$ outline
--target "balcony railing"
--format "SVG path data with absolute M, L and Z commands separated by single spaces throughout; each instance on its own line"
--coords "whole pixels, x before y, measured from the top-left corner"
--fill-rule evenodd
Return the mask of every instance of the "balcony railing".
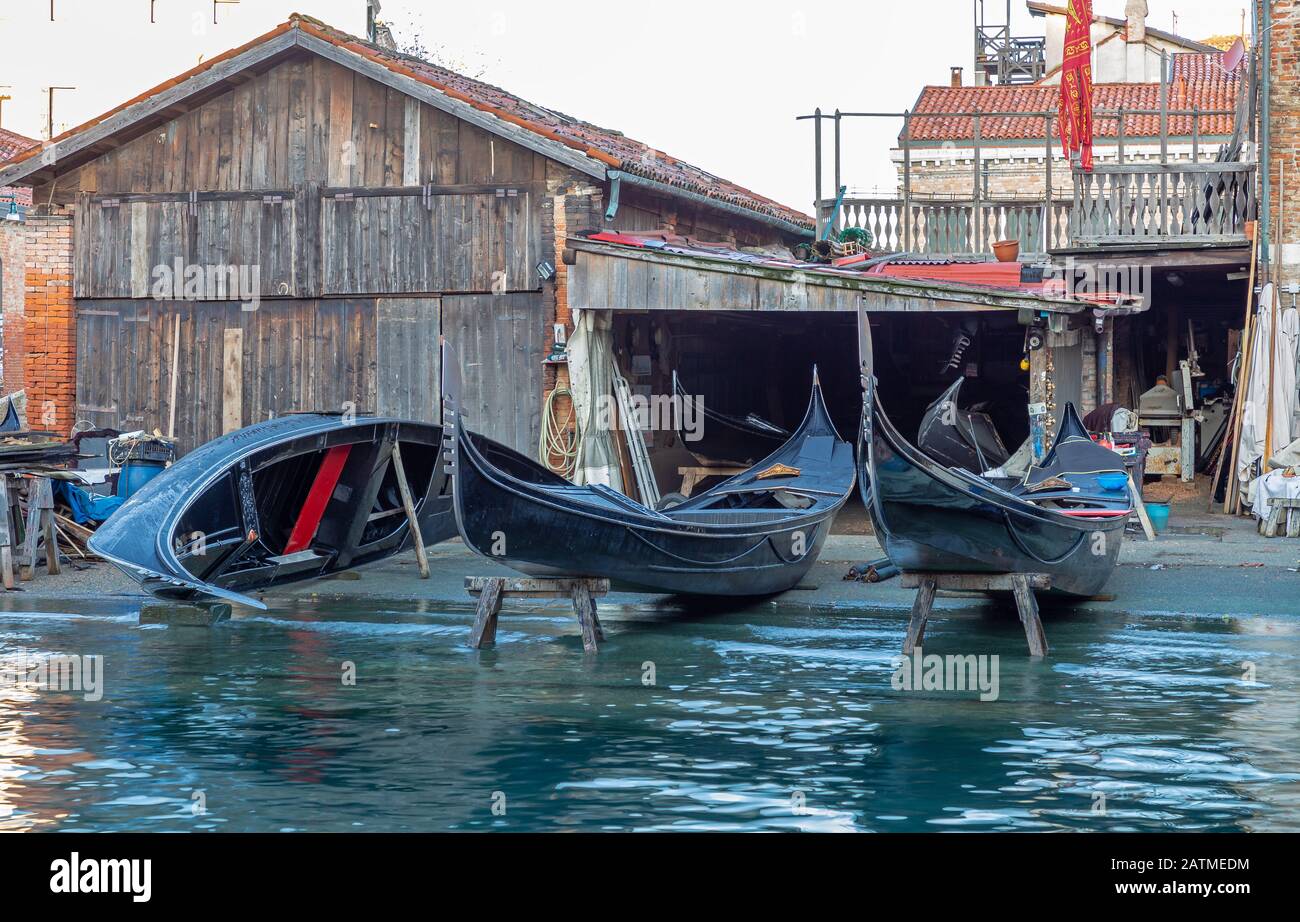
M 1053 199 L 1049 210 L 1043 200 L 910 200 L 878 198 L 845 198 L 833 227 L 837 233 L 849 227 L 860 227 L 870 232 L 873 238 L 872 249 L 941 255 L 988 253 L 994 242 L 1011 239 L 1019 241 L 1021 254 L 1039 254 L 1069 245 L 1067 233 L 1072 203 L 1070 199 Z M 820 203 L 819 216 L 822 222 L 829 220 L 834 207 L 834 200 Z
M 1132 243 L 1143 238 L 1167 237 L 1206 243 L 1246 241 L 1245 223 L 1255 217 L 1255 164 L 1234 163 L 1208 163 L 1097 165 L 1092 173 L 1075 172 L 1069 236 L 1072 245 L 1078 246 Z
M 988 254 L 994 242 L 1011 239 L 1020 241 L 1020 253 L 1031 256 L 1072 247 L 1131 244 L 1160 237 L 1200 243 L 1245 242 L 1246 224 L 1256 213 L 1256 167 L 1253 163 L 1204 163 L 1097 165 L 1092 173 L 1074 172 L 1072 198 L 1005 200 L 846 197 L 835 217 L 834 232 L 857 226 L 872 233 L 872 249 L 943 255 Z M 832 218 L 835 202 L 824 198 L 818 208 L 819 227 Z

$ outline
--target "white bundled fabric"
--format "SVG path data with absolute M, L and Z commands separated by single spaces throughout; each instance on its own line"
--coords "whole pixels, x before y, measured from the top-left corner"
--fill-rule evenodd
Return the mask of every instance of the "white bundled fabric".
M 581 439 L 573 482 L 579 485 L 606 485 L 623 493 L 623 484 L 612 430 L 612 318 L 607 311 L 575 310 L 575 330 L 568 341 L 567 350 L 570 387 Z
M 1245 505 L 1255 509 L 1256 485 L 1253 474 L 1264 454 L 1270 408 L 1272 413 L 1272 441 L 1274 446 L 1284 446 L 1291 442 L 1295 434 L 1292 429 L 1297 403 L 1296 369 L 1300 339 L 1300 318 L 1295 308 L 1277 306 L 1277 336 L 1272 336 L 1274 287 L 1270 282 L 1262 290 L 1252 332 L 1250 371 L 1243 411 L 1237 468 Z M 1270 406 L 1270 371 L 1272 375 L 1272 401 Z M 1274 351 L 1270 362 L 1270 344 Z

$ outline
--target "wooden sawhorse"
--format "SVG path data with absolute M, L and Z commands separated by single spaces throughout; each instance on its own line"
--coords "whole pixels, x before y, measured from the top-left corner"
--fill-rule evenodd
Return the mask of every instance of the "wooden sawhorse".
M 43 539 L 47 570 L 50 575 L 60 575 L 59 555 L 55 522 L 52 482 L 49 477 L 38 476 L 30 478 L 28 493 L 28 514 L 24 525 L 18 500 L 18 476 L 11 473 L 0 474 L 0 580 L 7 591 L 15 588 L 15 548 L 19 548 L 18 575 L 22 580 L 30 580 L 34 575 L 38 554 L 38 542 Z
M 584 651 L 590 653 L 598 653 L 598 643 L 605 639 L 597 614 L 595 599 L 608 593 L 610 586 L 608 579 L 588 578 L 531 578 L 465 577 L 465 587 L 470 594 L 478 597 L 477 613 L 468 644 L 476 650 L 486 644 L 494 644 L 498 620 L 503 601 L 507 597 L 530 598 L 571 598 L 575 614 L 581 627 Z
M 1031 656 L 1040 657 L 1048 655 L 1048 646 L 1042 626 L 1034 591 L 1050 589 L 1051 583 L 1050 574 L 992 574 L 902 573 L 902 587 L 917 589 L 903 650 L 904 656 L 910 656 L 916 647 L 921 646 L 927 622 L 930 615 L 937 590 L 1000 592 L 1010 591 L 1014 597 Z
M 1268 538 L 1277 537 L 1283 530 L 1287 537 L 1300 537 L 1300 498 L 1271 497 L 1269 501 L 1268 514 L 1260 520 L 1259 533 Z

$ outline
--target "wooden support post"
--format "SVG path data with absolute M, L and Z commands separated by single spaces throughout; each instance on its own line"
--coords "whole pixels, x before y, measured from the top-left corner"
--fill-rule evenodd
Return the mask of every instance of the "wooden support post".
M 469 644 L 472 649 L 479 649 L 485 644 L 494 644 L 505 581 L 501 578 L 490 578 L 485 581 L 479 598 L 475 622 L 471 631 Z
M 573 586 L 571 597 L 574 610 L 581 627 L 584 651 L 588 653 L 598 653 L 598 641 L 604 641 L 604 636 L 597 614 L 595 601 L 586 583 L 578 583 Z
M 1022 623 L 1031 656 L 1042 657 L 1047 655 L 1048 647 L 1041 621 L 1038 606 L 1028 578 L 1025 574 L 1014 574 L 1012 578 L 1013 592 L 1017 607 L 1018 614 Z
M 537 578 L 465 577 L 465 586 L 468 592 L 479 597 L 475 623 L 471 631 L 469 645 L 476 650 L 485 644 L 494 643 L 499 615 L 506 597 L 555 599 L 564 598 L 570 600 L 580 626 L 585 652 L 596 653 L 605 636 L 597 614 L 596 598 L 609 592 L 609 580 L 597 578 Z
M 3 509 L 0 509 L 0 577 L 6 590 L 11 590 L 15 588 L 13 547 L 15 538 L 14 521 L 12 517 L 14 498 L 12 494 L 12 478 L 7 474 L 0 474 L 0 498 L 3 502 Z
M 45 549 L 47 571 L 49 575 L 60 575 L 58 543 L 55 522 L 52 483 L 49 477 L 41 477 L 36 480 L 35 502 L 38 509 L 40 526 Z
M 1033 591 L 1051 589 L 1051 575 L 1038 573 L 1009 574 L 955 573 L 903 573 L 901 579 L 902 587 L 918 589 L 903 650 L 904 655 L 910 655 L 922 645 L 926 624 L 931 613 L 936 590 L 945 590 L 971 592 L 1010 593 L 1014 599 L 1025 634 L 1031 656 L 1039 657 L 1047 655 L 1048 647 Z
M 902 653 L 907 656 L 912 655 L 915 649 L 923 643 L 925 628 L 932 609 L 937 587 L 937 581 L 931 577 L 921 577 L 913 605 Z
M 413 540 L 420 578 L 425 579 L 431 577 L 427 554 L 408 482 L 405 474 L 399 443 L 394 441 L 392 452 L 392 461 L 399 491 Z
M 1154 541 L 1156 536 L 1153 526 L 1131 472 L 1129 472 L 1129 486 L 1134 508 L 1148 541 Z
M 24 582 L 33 579 L 36 564 L 40 532 L 40 511 L 36 502 L 36 486 L 34 481 L 28 484 L 28 506 L 24 530 L 24 538 L 20 562 L 20 577 Z

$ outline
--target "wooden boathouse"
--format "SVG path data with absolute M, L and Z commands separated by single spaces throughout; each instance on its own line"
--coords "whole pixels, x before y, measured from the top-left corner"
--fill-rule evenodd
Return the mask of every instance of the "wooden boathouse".
M 635 390 L 665 393 L 671 370 L 680 369 L 692 387 L 736 411 L 758 410 L 787 425 L 797 423 L 810 365 L 819 361 L 840 420 L 848 426 L 859 405 L 851 329 L 858 306 L 901 317 L 892 335 L 948 349 L 951 317 L 978 316 L 1004 332 L 1010 346 L 989 362 L 1009 368 L 1019 362 L 1025 324 L 1051 316 L 1063 332 L 1084 306 L 1025 292 L 764 268 L 753 264 L 813 238 L 813 219 L 639 142 L 525 101 L 497 88 L 297 15 L 276 29 L 0 166 L 0 185 L 31 186 L 35 206 L 27 221 L 27 350 L 4 361 L 23 364 L 29 404 L 49 408 L 48 428 L 67 431 L 75 425 L 172 433 L 184 452 L 224 432 L 277 415 L 305 410 L 379 412 L 433 421 L 439 407 L 439 336 L 446 336 L 460 354 L 468 412 L 475 429 L 536 456 L 548 394 L 569 384 L 566 365 L 551 359 L 577 308 L 609 312 L 615 353 Z M 601 230 L 719 242 L 713 258 L 674 257 L 591 242 L 588 234 Z M 654 463 L 671 480 L 675 460 L 667 455 Z

